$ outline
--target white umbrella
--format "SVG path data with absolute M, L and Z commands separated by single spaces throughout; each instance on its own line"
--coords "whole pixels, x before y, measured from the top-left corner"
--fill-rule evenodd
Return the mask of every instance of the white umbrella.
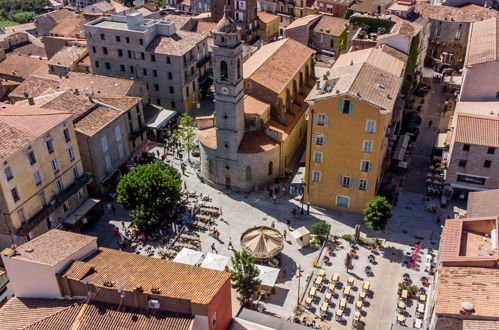
M 272 287 L 274 286 L 280 271 L 280 269 L 259 265 L 255 266 L 259 269 L 260 273 L 258 277 L 261 281 L 261 285 Z
M 183 248 L 177 255 L 173 260 L 173 261 L 177 262 L 191 265 L 195 265 L 199 263 L 203 255 L 201 252 L 197 251 L 187 248 Z
M 205 258 L 202 264 L 201 263 L 201 267 L 217 270 L 222 271 L 224 271 L 226 266 L 229 266 L 230 262 L 230 258 L 226 256 L 220 255 L 218 254 L 208 253 Z

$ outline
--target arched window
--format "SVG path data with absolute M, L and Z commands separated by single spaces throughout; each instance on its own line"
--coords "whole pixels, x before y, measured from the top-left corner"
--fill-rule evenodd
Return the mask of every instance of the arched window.
M 249 166 L 247 166 L 246 169 L 246 180 L 252 180 L 252 168 Z
M 240 61 L 238 58 L 237 63 L 237 78 L 240 79 L 241 77 L 241 68 Z
M 269 176 L 272 175 L 273 171 L 273 163 L 271 160 L 268 165 L 268 174 Z
M 220 70 L 221 78 L 222 80 L 226 80 L 228 78 L 228 74 L 227 63 L 225 61 L 221 61 L 220 66 Z

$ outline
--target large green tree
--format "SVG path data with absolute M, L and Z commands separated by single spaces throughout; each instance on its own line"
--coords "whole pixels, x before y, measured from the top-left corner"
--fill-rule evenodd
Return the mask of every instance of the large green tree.
M 367 205 L 363 212 L 364 214 L 364 220 L 367 226 L 377 232 L 382 231 L 385 229 L 388 222 L 392 216 L 391 211 L 392 207 L 384 196 L 375 196 Z
M 259 270 L 255 264 L 255 258 L 244 251 L 235 251 L 232 260 L 233 267 L 232 276 L 232 287 L 241 295 L 241 299 L 244 305 L 249 305 L 255 292 L 257 292 L 261 283 L 258 277 L 259 275 Z
M 138 166 L 132 171 L 123 176 L 117 187 L 118 201 L 122 203 L 125 208 L 132 211 L 132 222 L 142 231 L 149 233 L 155 229 L 159 224 L 164 214 L 174 208 L 180 199 L 181 195 L 181 175 L 176 169 L 159 161 L 155 161 L 148 164 Z
M 313 223 L 311 227 L 311 233 L 315 235 L 319 243 L 319 245 L 322 245 L 327 238 L 330 232 L 331 225 L 325 221 L 318 221 L 314 223 Z
M 196 135 L 195 130 L 196 124 L 195 119 L 188 114 L 184 113 L 181 117 L 179 121 L 179 126 L 177 130 L 173 134 L 173 138 L 180 142 L 182 146 L 187 152 L 188 159 L 190 160 L 190 154 L 196 147 L 195 141 Z

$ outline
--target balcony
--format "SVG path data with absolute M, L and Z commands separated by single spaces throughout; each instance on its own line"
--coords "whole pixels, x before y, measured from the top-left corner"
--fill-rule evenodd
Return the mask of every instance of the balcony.
M 185 79 L 185 84 L 189 84 L 191 82 L 195 79 L 199 77 L 199 73 L 197 70 L 192 74 L 186 74 L 184 75 Z
M 55 195 L 52 201 L 27 220 L 23 225 L 15 230 L 15 234 L 19 236 L 25 236 L 35 228 L 42 222 L 59 207 L 72 196 L 80 189 L 86 185 L 91 181 L 92 177 L 89 173 L 84 173 L 80 178 L 67 187 L 62 193 Z
M 210 54 L 206 54 L 206 55 L 199 59 L 198 63 L 197 61 L 197 66 L 198 68 L 202 66 L 207 62 L 209 61 L 211 57 Z
M 208 80 L 211 76 L 212 78 L 212 70 L 210 67 L 210 69 L 205 71 L 205 73 L 201 76 L 199 78 L 199 83 L 201 84 Z
M 196 55 L 197 56 L 192 56 L 189 60 L 185 59 L 184 60 L 184 68 L 189 68 L 194 65 L 194 64 L 198 62 L 198 56 Z

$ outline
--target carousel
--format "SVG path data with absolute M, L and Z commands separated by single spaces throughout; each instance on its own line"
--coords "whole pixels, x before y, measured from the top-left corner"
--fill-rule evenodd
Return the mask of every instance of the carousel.
M 246 230 L 241 237 L 241 246 L 244 251 L 253 256 L 260 262 L 266 262 L 271 261 L 283 250 L 284 242 L 284 238 L 281 232 L 280 232 L 274 228 L 263 226 L 255 227 Z

